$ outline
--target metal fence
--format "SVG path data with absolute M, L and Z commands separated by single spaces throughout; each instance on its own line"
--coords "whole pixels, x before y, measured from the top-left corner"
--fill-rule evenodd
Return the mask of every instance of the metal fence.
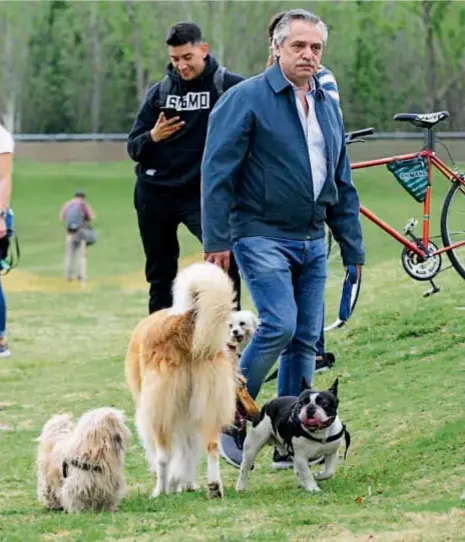
M 14 134 L 15 141 L 28 142 L 57 142 L 62 141 L 66 142 L 79 141 L 119 141 L 123 142 L 127 140 L 127 134 L 123 133 L 85 133 L 81 134 Z M 374 136 L 367 137 L 367 139 L 390 140 L 423 139 L 423 133 L 419 130 L 414 132 L 376 132 Z M 436 132 L 436 136 L 440 139 L 445 140 L 465 140 L 465 132 Z

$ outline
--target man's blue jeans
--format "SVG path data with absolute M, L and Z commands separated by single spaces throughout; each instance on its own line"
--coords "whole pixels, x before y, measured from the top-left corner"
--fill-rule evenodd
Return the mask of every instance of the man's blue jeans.
M 302 376 L 311 384 L 315 367 L 316 344 L 321 332 L 323 313 L 322 309 L 326 276 L 326 251 L 324 239 L 299 241 L 261 237 L 246 237 L 236 242 L 233 249 L 239 268 L 250 292 L 260 319 L 260 325 L 252 340 L 242 355 L 240 363 L 241 369 L 248 382 L 248 389 L 253 399 L 257 396 L 268 372 L 281 354 L 278 378 L 278 396 L 299 395 L 302 388 Z

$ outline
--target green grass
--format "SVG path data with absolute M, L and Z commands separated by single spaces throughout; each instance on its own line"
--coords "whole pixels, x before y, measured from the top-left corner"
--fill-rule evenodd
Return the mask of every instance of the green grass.
M 463 383 L 465 378 L 463 281 L 451 270 L 438 277 L 442 293 L 426 300 L 420 295 L 427 286 L 411 281 L 400 268 L 400 247 L 364 219 L 367 256 L 362 296 L 350 326 L 327 336 L 328 348 L 337 354 L 337 370 L 316 377 L 316 386 L 325 386 L 340 374 L 341 415 L 352 432 L 353 444 L 348 457 L 333 480 L 321 483 L 323 492 L 312 496 L 297 487 L 293 472 L 275 472 L 270 468 L 271 448 L 259 457 L 256 470 L 251 473 L 248 493 L 237 495 L 234 490 L 237 471 L 222 463 L 226 494 L 224 502 L 208 502 L 205 492 L 148 500 L 154 483 L 133 428 L 133 403 L 123 381 L 123 358 L 131 329 L 146 313 L 146 287 L 142 278 L 143 260 L 132 202 L 133 179 L 130 164 L 58 165 L 19 162 L 15 171 L 14 204 L 23 251 L 22 266 L 5 279 L 9 305 L 9 340 L 14 357 L 0 362 L 0 541 L 66 540 L 209 541 L 281 541 L 325 540 L 426 541 L 465 540 L 465 502 L 459 498 L 465 488 Z M 34 459 L 38 434 L 47 418 L 56 412 L 71 411 L 77 416 L 88 409 L 111 404 L 126 410 L 134 436 L 127 456 L 126 471 L 129 490 L 119 512 L 73 516 L 44 511 L 36 500 Z M 62 281 L 63 230 L 57 218 L 61 203 L 77 188 L 84 188 L 97 213 L 98 244 L 89 250 L 89 286 L 85 292 Z M 412 215 L 421 218 L 421 211 L 384 170 L 374 170 L 355 176 L 364 203 L 400 229 Z M 199 244 L 181 229 L 184 261 L 189 261 L 199 252 Z M 259 402 L 274 394 L 274 384 L 268 384 Z M 339 293 L 330 281 L 329 299 L 336 300 Z M 441 194 L 433 210 L 437 216 Z M 204 470 L 199 480 L 205 485 Z

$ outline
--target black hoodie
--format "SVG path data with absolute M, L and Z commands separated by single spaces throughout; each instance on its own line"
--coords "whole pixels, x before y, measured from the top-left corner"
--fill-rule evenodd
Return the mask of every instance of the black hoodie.
M 189 191 L 200 191 L 200 168 L 206 138 L 209 114 L 219 97 L 212 78 L 219 65 L 215 58 L 207 55 L 205 69 L 199 77 L 189 81 L 182 80 L 170 63 L 166 72 L 171 80 L 171 88 L 167 97 L 167 103 L 170 107 L 178 101 L 178 97 L 183 97 L 186 103 L 177 105 L 182 119 L 186 122 L 185 126 L 167 139 L 159 142 L 153 142 L 149 132 L 154 126 L 160 113 L 160 106 L 166 105 L 159 103 L 160 82 L 150 88 L 129 134 L 127 146 L 128 154 L 137 163 L 136 170 L 137 177 L 140 182 L 146 182 L 159 187 L 174 188 Z M 236 74 L 226 71 L 224 75 L 223 92 L 245 79 Z

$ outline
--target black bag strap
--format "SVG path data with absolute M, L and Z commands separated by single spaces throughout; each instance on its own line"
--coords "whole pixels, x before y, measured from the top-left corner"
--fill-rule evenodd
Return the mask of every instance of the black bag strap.
M 215 72 L 214 73 L 213 78 L 213 82 L 219 98 L 223 93 L 224 91 L 224 77 L 226 70 L 227 69 L 223 66 L 219 66 Z
M 160 83 L 159 92 L 159 96 L 158 100 L 161 107 L 165 106 L 167 97 L 172 87 L 172 83 L 171 78 L 166 74 Z M 226 70 L 225 66 L 219 66 L 215 71 L 213 75 L 213 82 L 219 98 L 224 92 L 224 78 Z
M 159 92 L 159 96 L 158 100 L 160 105 L 160 107 L 162 107 L 166 105 L 166 99 L 172 87 L 172 83 L 170 78 L 167 74 L 165 76 L 160 83 Z

